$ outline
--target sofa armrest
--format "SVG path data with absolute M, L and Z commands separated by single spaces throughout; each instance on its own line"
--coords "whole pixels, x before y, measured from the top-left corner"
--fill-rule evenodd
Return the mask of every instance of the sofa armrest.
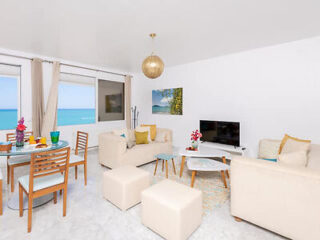
M 290 238 L 297 239 L 320 239 L 320 223 L 319 219 L 320 209 L 320 172 L 311 169 L 286 166 L 281 164 L 264 160 L 241 157 L 234 157 L 231 162 L 231 214 L 248 221 Z
M 125 138 L 115 135 L 111 133 L 103 133 L 99 135 L 99 160 L 100 164 L 104 165 L 110 168 L 113 168 L 121 164 L 123 154 L 126 152 L 127 146 Z

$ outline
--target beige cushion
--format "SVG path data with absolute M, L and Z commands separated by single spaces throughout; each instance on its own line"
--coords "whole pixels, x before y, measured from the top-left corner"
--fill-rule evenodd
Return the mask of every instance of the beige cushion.
M 151 140 L 151 131 L 149 126 L 145 127 L 140 127 L 142 126 L 138 127 L 140 126 L 136 127 L 135 131 L 138 132 L 146 132 L 147 130 L 148 134 L 148 141 L 150 144 Z
M 259 144 L 259 151 L 258 158 L 271 159 L 277 159 L 280 145 L 281 141 L 279 140 L 266 139 L 262 139 Z
M 318 144 L 311 144 L 310 149 L 308 156 L 308 162 L 307 166 L 308 168 L 320 171 L 320 145 Z
M 149 187 L 150 183 L 150 176 L 149 172 L 137 168 L 132 166 L 123 166 L 106 172 L 103 175 L 103 195 L 104 197 L 122 210 L 125 210 L 137 204 L 141 201 L 141 191 Z
M 289 138 L 284 145 L 282 149 L 281 154 L 284 153 L 289 153 L 293 152 L 302 151 L 308 152 L 310 148 L 311 143 L 309 142 L 307 142 L 297 141 Z
M 302 151 L 291 152 L 289 153 L 281 153 L 278 158 L 279 165 L 280 164 L 285 164 L 298 167 L 306 167 L 307 163 L 307 152 L 302 150 Z
M 202 192 L 171 180 L 164 180 L 143 191 L 141 195 L 142 219 L 142 223 L 166 239 L 179 240 L 187 239 L 198 227 L 201 223 L 202 217 Z

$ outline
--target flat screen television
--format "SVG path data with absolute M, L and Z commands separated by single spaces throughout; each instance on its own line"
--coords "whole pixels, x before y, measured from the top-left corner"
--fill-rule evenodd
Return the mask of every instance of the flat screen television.
M 202 135 L 201 141 L 217 143 L 235 146 L 239 147 L 240 145 L 240 123 L 238 122 L 232 122 L 216 121 L 200 120 L 200 131 Z

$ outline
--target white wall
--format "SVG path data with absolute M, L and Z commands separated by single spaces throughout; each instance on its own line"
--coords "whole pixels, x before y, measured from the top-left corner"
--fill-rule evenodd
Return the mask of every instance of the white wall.
M 25 122 L 30 131 L 32 128 L 32 105 L 31 101 L 32 97 L 31 84 L 31 64 L 30 60 L 12 57 L 9 57 L 0 55 L 0 63 L 6 63 L 18 65 L 21 65 L 21 108 L 20 117 L 25 117 Z M 81 125 L 63 126 L 57 128 L 61 133 L 61 139 L 67 140 L 74 147 L 76 132 L 78 130 L 84 131 L 89 133 L 89 145 L 90 147 L 98 145 L 98 135 L 102 132 L 109 131 L 116 128 L 121 128 L 125 127 L 125 121 L 112 121 L 108 122 L 98 122 L 94 124 Z M 62 65 L 61 68 L 61 72 L 71 73 L 95 77 L 97 79 L 102 79 L 123 82 L 125 77 L 106 73 L 88 70 L 74 67 L 70 67 Z M 52 70 L 52 63 L 43 63 L 43 70 L 44 84 L 43 82 L 45 105 L 49 94 L 51 84 Z M 90 66 L 79 63 L 50 58 L 42 56 L 38 56 L 34 54 L 26 53 L 4 49 L 0 49 L 0 53 L 13 54 L 26 57 L 39 57 L 43 59 L 61 61 L 65 63 L 86 67 L 95 68 L 94 66 Z M 5 134 L 14 130 L 0 130 L 0 141 L 5 141 Z M 101 70 L 120 72 L 116 70 L 96 67 Z M 97 98 L 96 100 L 96 106 L 97 104 Z
M 155 123 L 159 126 L 174 129 L 174 146 L 185 146 L 189 144 L 189 135 L 192 130 L 199 128 L 199 119 L 234 121 L 241 121 L 241 145 L 249 147 L 249 155 L 256 155 L 259 139 L 266 138 L 282 139 L 283 134 L 287 133 L 300 138 L 310 139 L 314 142 L 320 143 L 320 54 L 320 37 L 248 51 L 174 67 L 166 68 L 162 76 L 156 80 L 147 79 L 140 73 L 136 74 L 133 83 L 133 105 L 137 105 L 140 112 L 140 123 Z M 152 89 L 174 88 L 183 86 L 183 116 L 152 115 Z

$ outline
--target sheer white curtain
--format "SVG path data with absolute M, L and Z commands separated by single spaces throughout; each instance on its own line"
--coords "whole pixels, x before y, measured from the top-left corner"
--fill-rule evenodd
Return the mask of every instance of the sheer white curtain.
M 131 81 L 132 77 L 130 75 L 126 75 L 128 76 L 125 76 L 125 111 L 126 127 L 127 129 L 131 129 Z
M 54 62 L 52 67 L 53 67 L 52 79 L 51 86 L 47 103 L 46 109 L 43 120 L 42 125 L 41 136 L 48 138 L 50 138 L 50 132 L 56 130 L 57 122 L 57 115 L 58 95 L 58 90 L 60 71 L 60 63 L 58 62 Z
M 43 118 L 43 108 L 44 110 L 43 104 L 44 100 L 43 93 L 43 78 L 42 61 L 41 59 L 35 58 L 36 59 L 32 59 L 31 63 L 32 85 L 32 127 L 33 133 L 35 137 L 39 137 L 41 135 L 41 131 Z

